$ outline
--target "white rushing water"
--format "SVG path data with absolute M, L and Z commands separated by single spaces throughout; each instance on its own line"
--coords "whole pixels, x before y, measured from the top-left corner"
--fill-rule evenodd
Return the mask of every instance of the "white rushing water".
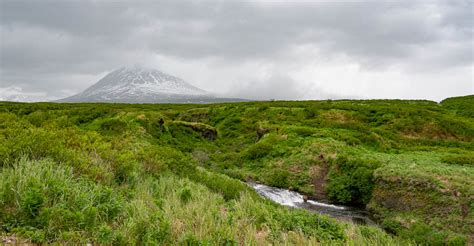
M 303 195 L 297 192 L 268 186 L 251 182 L 247 184 L 255 189 L 257 193 L 264 197 L 277 203 L 286 206 L 305 209 L 310 211 L 328 215 L 335 218 L 348 221 L 352 221 L 359 224 L 376 225 L 374 221 L 370 219 L 369 213 L 363 209 L 353 207 L 336 205 L 309 199 L 305 202 L 303 198 Z
M 285 206 L 296 207 L 300 207 L 302 203 L 304 203 L 303 195 L 293 191 L 277 188 L 255 183 L 249 183 L 249 185 L 255 189 L 259 194 L 275 202 Z M 341 210 L 346 208 L 342 206 L 338 206 L 331 204 L 324 203 L 308 199 L 307 202 L 316 206 L 326 207 Z

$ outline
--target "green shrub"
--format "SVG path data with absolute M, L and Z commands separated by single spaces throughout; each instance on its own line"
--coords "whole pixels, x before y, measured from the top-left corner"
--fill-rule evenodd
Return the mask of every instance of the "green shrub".
M 112 244 L 114 241 L 115 237 L 113 229 L 109 226 L 105 224 L 100 226 L 99 226 L 95 233 L 94 237 L 97 238 L 97 242 L 101 244 Z
M 380 230 L 381 229 L 368 226 L 360 226 L 359 229 L 361 233 L 361 234 L 364 238 L 371 239 L 377 239 L 377 238 L 380 234 Z
M 193 246 L 198 246 L 203 245 L 194 235 L 190 234 L 186 234 L 180 241 L 180 245 Z
M 107 115 L 106 111 L 89 108 L 87 108 L 83 110 L 77 110 L 71 118 L 76 122 L 74 123 L 80 125 L 89 123 L 95 120 L 96 119 L 103 117 Z
M 330 177 L 327 189 L 329 198 L 341 203 L 354 203 L 367 204 L 370 200 L 372 196 L 372 192 L 374 185 L 373 171 L 381 165 L 378 162 L 361 160 L 359 159 L 348 159 L 347 157 L 341 156 L 336 159 L 333 167 L 330 173 Z
M 187 176 L 188 178 L 196 182 L 204 185 L 213 191 L 222 194 L 225 200 L 235 199 L 240 197 L 241 192 L 248 191 L 248 187 L 240 181 L 229 177 L 225 175 L 211 172 L 198 168 L 194 175 Z
M 444 156 L 442 159 L 442 161 L 450 164 L 459 165 L 464 166 L 462 165 L 469 166 L 474 166 L 474 156 L 472 155 L 464 154 L 466 155 L 452 155 Z
M 446 243 L 445 239 L 448 235 L 446 233 L 435 231 L 434 229 L 423 223 L 417 223 L 411 225 L 409 229 L 401 230 L 399 233 L 400 236 L 414 240 L 417 244 L 436 245 L 445 245 Z
M 309 213 L 309 212 L 302 210 L 297 210 L 290 213 L 286 212 L 286 213 L 278 215 L 277 220 L 280 222 L 283 229 L 289 231 L 300 231 L 307 235 L 311 235 L 321 240 L 338 240 L 342 241 L 346 239 L 343 227 L 339 225 L 334 221 L 323 216 Z
M 135 155 L 130 152 L 124 152 L 120 154 L 115 159 L 113 164 L 114 166 L 115 181 L 119 184 L 127 183 L 132 184 L 136 182 L 138 174 L 140 170 L 140 165 L 135 159 L 134 161 Z
M 92 232 L 101 223 L 113 221 L 121 212 L 123 201 L 119 194 L 111 189 L 95 184 L 84 179 L 75 179 L 71 168 L 46 160 L 40 161 L 30 161 L 23 159 L 14 164 L 12 168 L 2 170 L 0 174 L 0 205 L 0 220 L 6 225 L 5 230 L 15 231 L 28 238 L 36 238 L 33 242 L 44 242 L 44 240 L 57 240 L 68 235 L 72 232 L 83 231 Z
M 102 134 L 111 135 L 119 135 L 124 133 L 128 128 L 127 123 L 122 120 L 118 119 L 111 119 L 104 121 L 100 126 L 100 131 Z
M 280 188 L 288 188 L 289 184 L 289 180 L 288 180 L 290 176 L 290 172 L 286 170 L 282 169 L 273 169 L 268 175 L 266 179 L 266 182 L 268 185 Z
M 262 158 L 266 156 L 273 150 L 273 146 L 267 143 L 263 142 L 258 142 L 247 149 L 245 153 L 244 157 L 251 160 L 254 160 Z
M 134 120 L 141 126 L 145 129 L 147 133 L 156 138 L 158 138 L 162 136 L 167 130 L 165 124 L 165 118 L 163 115 L 159 114 L 144 114 L 137 116 Z
M 300 136 L 305 137 L 311 136 L 312 135 L 316 133 L 316 130 L 314 128 L 304 127 L 295 127 L 294 129 L 293 127 L 293 132 L 294 132 Z
M 451 237 L 447 239 L 447 245 L 454 246 L 460 246 L 467 245 L 468 241 L 467 241 L 466 237 L 460 235 L 456 235 Z
M 451 232 L 434 229 L 433 227 L 419 221 L 409 225 L 408 228 L 404 226 L 399 222 L 395 220 L 391 219 L 385 219 L 382 224 L 382 227 L 388 232 L 392 234 L 400 236 L 404 238 L 412 240 L 416 243 L 420 245 L 460 245 L 458 246 L 466 245 L 467 242 L 465 237 Z
M 312 107 L 309 107 L 304 109 L 305 117 L 307 119 L 312 119 L 317 117 L 318 116 L 318 112 L 317 109 L 316 109 Z
M 26 187 L 28 187 L 21 198 L 19 205 L 23 211 L 23 213 L 27 215 L 30 219 L 35 219 L 39 212 L 45 201 L 45 199 L 43 196 L 43 192 L 39 181 L 34 179 L 32 179 L 27 181 Z
M 218 134 L 216 129 L 213 127 L 209 125 L 201 123 L 193 122 L 178 121 L 174 121 L 169 124 L 169 130 L 173 136 L 177 137 L 183 135 L 183 133 L 191 135 L 197 134 L 199 136 L 207 140 L 214 140 L 216 139 Z
M 181 188 L 178 193 L 180 199 L 182 203 L 187 204 L 192 198 L 191 190 L 187 187 L 183 187 L 185 188 Z
M 399 233 L 403 228 L 402 224 L 399 222 L 395 220 L 391 219 L 384 219 L 382 223 L 382 225 L 383 229 L 390 233 L 395 235 Z
M 342 175 L 344 176 L 340 176 L 332 177 L 326 189 L 327 189 L 328 196 L 333 200 L 342 203 L 348 203 L 352 201 L 353 200 L 352 181 L 349 175 Z
M 147 245 L 158 245 L 163 243 L 169 240 L 170 234 L 170 227 L 169 223 L 160 213 L 155 213 L 150 215 L 151 216 L 134 220 L 133 223 L 131 232 L 135 239 L 135 243 Z

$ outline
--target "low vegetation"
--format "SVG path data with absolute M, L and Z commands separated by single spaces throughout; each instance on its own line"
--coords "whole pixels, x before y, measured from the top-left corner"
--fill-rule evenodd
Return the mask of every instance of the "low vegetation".
M 440 104 L 428 101 L 376 100 L 362 101 L 255 102 L 202 105 L 146 105 L 108 104 L 0 103 L 0 230 L 3 235 L 16 237 L 36 243 L 85 243 L 127 245 L 141 244 L 234 245 L 240 244 L 263 245 L 273 244 L 302 245 L 335 244 L 364 245 L 405 245 L 409 244 L 450 245 L 466 245 L 474 243 L 474 168 L 473 164 L 474 146 L 473 96 L 447 99 Z M 260 197 L 243 182 L 250 180 L 298 191 L 315 198 L 331 200 L 336 203 L 365 206 L 374 214 L 382 229 L 343 222 L 310 212 L 282 207 Z

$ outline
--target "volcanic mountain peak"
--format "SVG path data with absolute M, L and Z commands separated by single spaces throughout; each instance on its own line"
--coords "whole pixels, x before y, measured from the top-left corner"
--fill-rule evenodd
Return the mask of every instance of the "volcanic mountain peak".
M 150 69 L 136 66 L 134 67 L 124 67 L 116 70 L 110 73 L 93 85 L 81 93 L 71 97 L 59 100 L 63 102 L 155 102 L 174 102 L 198 101 L 202 99 L 212 99 L 213 97 L 209 93 L 194 86 L 177 77 L 172 76 L 155 69 Z
M 97 83 L 82 93 L 85 96 L 97 94 L 115 94 L 119 95 L 128 94 L 157 94 L 155 93 L 164 94 L 193 95 L 201 95 L 206 94 L 206 92 L 189 84 L 181 79 L 161 72 L 161 71 L 154 69 L 147 69 L 140 67 L 126 68 L 124 67 L 112 72 L 107 75 Z

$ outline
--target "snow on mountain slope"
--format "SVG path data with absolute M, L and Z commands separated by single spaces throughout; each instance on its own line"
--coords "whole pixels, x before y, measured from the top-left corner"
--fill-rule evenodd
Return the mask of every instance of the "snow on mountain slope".
M 190 100 L 209 99 L 214 97 L 205 91 L 191 85 L 179 78 L 166 74 L 154 69 L 147 69 L 139 67 L 133 68 L 121 68 L 110 73 L 93 85 L 81 93 L 71 97 L 59 100 L 63 102 L 154 102 L 183 101 Z

